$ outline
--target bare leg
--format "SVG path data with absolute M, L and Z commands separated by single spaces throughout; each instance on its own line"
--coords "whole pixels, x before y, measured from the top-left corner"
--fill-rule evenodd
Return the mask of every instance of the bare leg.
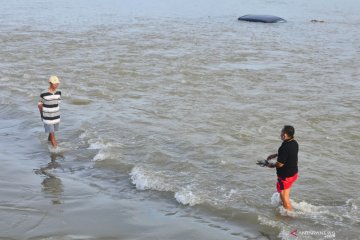
M 56 148 L 57 147 L 57 143 L 55 137 L 55 133 L 50 133 L 49 136 L 49 138 L 53 147 Z
M 293 210 L 290 200 L 290 188 L 288 189 L 282 190 L 280 193 L 280 197 L 282 201 L 283 205 L 284 208 L 289 211 L 293 211 Z

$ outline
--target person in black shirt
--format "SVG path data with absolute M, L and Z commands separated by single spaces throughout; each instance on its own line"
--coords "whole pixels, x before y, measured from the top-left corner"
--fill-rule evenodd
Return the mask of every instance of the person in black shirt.
M 284 208 L 290 211 L 294 210 L 293 209 L 290 200 L 290 189 L 293 183 L 296 181 L 298 173 L 298 144 L 294 137 L 295 130 L 293 126 L 285 125 L 281 131 L 281 136 L 282 144 L 278 150 L 278 154 L 273 154 L 268 156 L 267 161 L 277 157 L 277 163 L 269 163 L 268 167 L 272 168 L 276 168 L 277 175 L 278 179 L 277 184 L 277 190 L 280 194 L 280 197 L 282 201 Z

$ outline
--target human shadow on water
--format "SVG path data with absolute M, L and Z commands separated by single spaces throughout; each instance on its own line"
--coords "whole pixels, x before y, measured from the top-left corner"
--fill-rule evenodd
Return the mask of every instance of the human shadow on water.
M 61 199 L 63 191 L 63 185 L 61 179 L 49 171 L 56 169 L 61 168 L 61 166 L 57 159 L 61 159 L 65 158 L 62 155 L 56 154 L 51 153 L 50 158 L 51 156 L 51 161 L 44 167 L 39 168 L 41 169 L 35 169 L 34 171 L 36 174 L 45 176 L 45 177 L 41 184 L 42 186 L 42 191 L 44 194 L 46 198 L 51 198 L 52 203 L 55 204 L 61 204 Z

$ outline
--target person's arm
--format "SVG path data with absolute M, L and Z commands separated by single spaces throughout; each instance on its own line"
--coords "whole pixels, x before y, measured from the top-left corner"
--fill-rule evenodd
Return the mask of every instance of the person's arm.
M 271 160 L 272 159 L 277 157 L 279 155 L 277 154 L 272 154 L 267 157 L 267 161 Z M 275 166 L 280 163 L 277 162 L 275 163 L 269 163 L 267 166 L 270 168 L 272 168 L 277 167 Z M 278 166 L 280 167 L 279 164 Z
M 267 158 L 267 160 L 270 160 L 277 157 L 279 155 L 277 154 L 271 154 L 273 155 L 269 155 Z
M 38 108 L 40 112 L 41 114 L 43 110 L 43 104 L 40 100 L 38 103 Z
M 277 163 L 269 163 L 268 167 L 271 168 L 280 168 L 284 166 L 285 165 L 279 162 L 275 162 Z
M 40 96 L 40 97 L 37 105 L 40 113 L 41 119 L 43 119 L 43 99 L 41 95 Z

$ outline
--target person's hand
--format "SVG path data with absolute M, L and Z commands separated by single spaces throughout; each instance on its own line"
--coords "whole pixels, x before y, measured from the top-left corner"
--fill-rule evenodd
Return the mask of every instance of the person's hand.
M 268 160 L 259 160 L 259 162 L 258 160 L 256 164 L 262 167 L 265 167 L 269 165 L 270 163 L 269 164 Z
M 269 155 L 267 158 L 267 160 L 270 160 L 278 156 L 276 155 L 278 154 L 271 154 L 273 155 Z

